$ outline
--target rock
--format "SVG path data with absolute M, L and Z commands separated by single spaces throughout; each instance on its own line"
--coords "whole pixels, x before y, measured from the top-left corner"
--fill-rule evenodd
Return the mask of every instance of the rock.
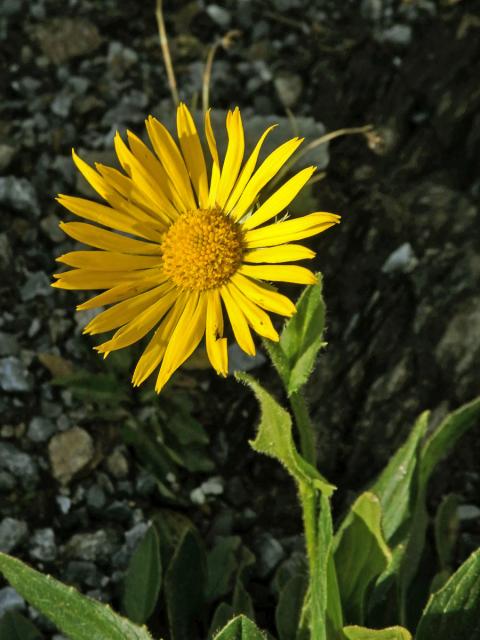
M 0 552 L 9 553 L 16 549 L 25 539 L 28 533 L 28 528 L 26 522 L 12 518 L 6 516 L 0 523 Z
M 15 148 L 9 145 L 5 144 L 0 144 L 0 172 L 4 172 L 10 164 L 16 152 Z
M 0 448 L 0 470 L 6 471 L 16 478 L 24 488 L 31 489 L 35 487 L 38 481 L 38 470 L 36 464 L 28 454 L 19 451 L 13 444 L 3 442 Z
M 0 331 L 0 356 L 9 356 L 18 354 L 19 350 L 18 342 L 16 336 L 12 334 L 3 332 Z
M 10 268 L 13 256 L 10 244 L 6 233 L 0 233 L 0 269 Z
M 2 470 L 0 473 L 0 492 L 7 492 L 11 490 L 15 487 L 16 482 L 14 477 L 10 473 Z
M 68 484 L 77 472 L 82 470 L 92 460 L 94 453 L 94 448 L 93 441 L 89 434 L 84 430 L 78 427 L 74 427 L 64 432 L 56 435 L 51 440 L 48 447 L 50 461 L 53 476 L 62 484 Z
M 97 485 L 92 485 L 88 490 L 86 498 L 87 506 L 91 508 L 96 511 L 101 510 L 105 506 L 106 502 L 106 497 L 105 493 L 102 488 Z
M 52 528 L 46 528 L 44 529 L 39 529 L 35 531 L 31 539 L 31 546 L 29 550 L 29 554 L 31 558 L 44 562 L 51 562 L 57 558 L 57 550 L 55 542 L 55 534 Z
M 69 116 L 71 109 L 73 100 L 73 96 L 68 94 L 62 93 L 58 93 L 55 97 L 50 106 L 52 113 L 62 118 L 66 118 Z
M 51 295 L 53 290 L 50 285 L 50 278 L 42 271 L 30 273 L 25 284 L 20 289 L 20 296 L 22 301 L 26 302 L 31 300 L 38 296 L 46 296 Z
M 237 370 L 248 371 L 252 370 L 261 366 L 266 362 L 266 357 L 259 350 L 254 357 L 248 355 L 235 343 L 228 346 L 228 359 L 229 373 L 232 374 Z
M 296 105 L 301 95 L 303 88 L 303 83 L 302 79 L 299 75 L 286 72 L 284 72 L 275 77 L 274 84 L 277 94 L 281 103 L 287 108 L 291 108 Z
M 28 392 L 32 390 L 32 379 L 27 369 L 21 360 L 16 357 L 10 356 L 5 358 L 0 358 L 0 386 L 4 391 L 17 392 Z
M 78 18 L 75 19 L 59 17 L 37 25 L 33 31 L 33 35 L 38 41 L 43 54 L 47 57 L 50 62 L 59 65 L 75 57 L 86 55 L 91 56 L 93 52 L 100 46 L 102 39 L 96 26 L 92 23 L 84 19 Z
M 106 531 L 101 529 L 93 533 L 87 533 L 75 534 L 67 543 L 65 547 L 66 556 L 74 559 L 92 562 L 107 561 L 116 550 L 117 548 L 116 540 Z
M 25 602 L 23 598 L 11 587 L 8 586 L 0 589 L 0 620 L 7 611 L 19 610 L 23 610 L 25 607 Z
M 140 541 L 145 535 L 147 530 L 150 526 L 148 522 L 140 522 L 131 529 L 125 533 L 126 545 L 130 553 L 134 550 Z
M 460 505 L 457 510 L 457 514 L 460 521 L 468 521 L 472 520 L 477 521 L 480 519 L 480 508 L 475 505 L 466 504 L 468 505 Z
M 101 587 L 102 576 L 95 564 L 93 562 L 81 561 L 74 561 L 76 560 L 68 562 L 64 577 L 65 581 L 69 583 L 73 583 L 80 586 L 85 586 L 95 588 Z
M 398 46 L 406 47 L 410 44 L 412 37 L 412 28 L 410 25 L 402 24 L 396 24 L 385 30 L 378 36 L 378 40 L 382 42 Z
M 57 243 L 64 241 L 65 235 L 59 226 L 59 218 L 55 214 L 51 214 L 41 220 L 40 225 L 42 229 L 49 239 Z
M 229 12 L 224 8 L 216 4 L 211 4 L 206 7 L 206 12 L 213 21 L 221 27 L 226 29 L 230 24 L 231 20 L 231 16 Z
M 56 497 L 56 501 L 62 514 L 67 514 L 70 510 L 72 502 L 70 498 L 66 496 L 60 495 Z
M 255 548 L 256 554 L 258 558 L 257 569 L 260 577 L 264 578 L 270 574 L 285 556 L 285 552 L 279 542 L 274 537 L 267 533 L 262 533 L 256 541 Z
M 54 423 L 50 419 L 44 418 L 40 416 L 35 416 L 30 422 L 27 433 L 28 438 L 34 442 L 45 442 L 52 436 L 56 429 Z
M 38 216 L 40 213 L 40 208 L 36 192 L 32 184 L 25 178 L 18 178 L 14 176 L 7 176 L 5 177 L 0 177 L 0 204 L 7 205 L 17 212 L 24 213 L 30 212 Z
M 120 448 L 116 448 L 108 457 L 106 461 L 107 469 L 114 477 L 118 479 L 125 478 L 128 474 L 129 470 L 129 466 L 128 461 L 126 457 Z
M 413 270 L 419 262 L 415 255 L 411 244 L 407 242 L 403 244 L 390 254 L 382 267 L 382 271 L 385 273 L 389 273 L 400 272 L 407 273 Z
M 377 22 L 381 19 L 383 11 L 383 0 L 362 0 L 361 7 L 361 13 L 364 18 L 372 21 L 373 22 Z

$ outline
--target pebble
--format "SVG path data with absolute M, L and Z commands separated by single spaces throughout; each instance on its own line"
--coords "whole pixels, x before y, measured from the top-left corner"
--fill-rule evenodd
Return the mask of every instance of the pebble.
M 20 296 L 23 302 L 29 301 L 39 296 L 47 296 L 52 294 L 53 290 L 50 285 L 51 281 L 45 272 L 41 271 L 37 271 L 29 274 L 25 283 L 20 289 Z
M 35 189 L 29 180 L 25 178 L 18 178 L 13 176 L 0 177 L 0 203 L 8 206 L 19 213 L 31 212 L 36 216 L 40 215 L 40 207 Z
M 9 145 L 5 144 L 0 144 L 0 172 L 4 172 L 10 164 L 16 152 L 15 148 Z
M 400 24 L 396 24 L 383 31 L 378 38 L 380 41 L 399 46 L 403 46 L 405 47 L 409 45 L 411 41 L 412 37 L 412 28 L 410 25 Z
M 101 510 L 105 506 L 106 502 L 106 497 L 105 493 L 102 488 L 97 485 L 92 485 L 87 492 L 86 498 L 87 506 L 94 510 Z
M 273 570 L 285 556 L 285 552 L 277 539 L 267 533 L 265 533 L 260 535 L 255 546 L 258 558 L 257 569 L 260 577 L 265 577 L 273 571 Z
M 302 93 L 303 87 L 303 80 L 299 75 L 285 72 L 280 74 L 274 78 L 274 85 L 280 101 L 286 108 L 291 108 L 296 105 Z
M 44 442 L 50 438 L 55 431 L 55 424 L 50 419 L 39 416 L 36 416 L 30 421 L 27 433 L 27 437 L 34 442 L 41 443 L 39 442 Z
M 76 534 L 69 540 L 65 546 L 65 552 L 67 556 L 74 559 L 92 562 L 107 561 L 116 550 L 117 546 L 111 534 L 104 530 L 100 529 L 94 533 L 84 533 Z
M 0 356 L 9 356 L 18 354 L 19 350 L 19 345 L 16 336 L 12 334 L 0 331 Z
M 117 479 L 125 478 L 128 474 L 129 470 L 129 466 L 128 461 L 126 457 L 120 448 L 116 448 L 108 457 L 106 461 L 107 468 L 110 473 Z
M 93 588 L 100 587 L 102 578 L 102 576 L 95 564 L 87 561 L 73 560 L 68 563 L 65 571 L 64 578 L 66 582 L 76 584 L 80 586 L 85 586 Z
M 78 427 L 74 427 L 64 432 L 56 435 L 50 440 L 48 449 L 51 467 L 53 476 L 62 484 L 68 484 L 74 476 L 77 473 L 87 466 L 92 459 L 94 454 L 94 447 L 92 438 L 85 430 Z
M 419 262 L 415 255 L 411 244 L 407 242 L 403 244 L 390 254 L 382 267 L 382 271 L 385 273 L 391 273 L 400 272 L 407 273 L 413 270 Z
M 223 28 L 227 28 L 230 24 L 231 20 L 231 16 L 229 12 L 224 8 L 216 4 L 211 4 L 206 7 L 206 11 L 210 18 L 218 25 Z
M 27 454 L 18 450 L 13 444 L 4 442 L 0 448 L 0 470 L 6 471 L 19 481 L 23 488 L 27 489 L 31 489 L 35 487 L 38 481 L 38 471 L 37 466 L 33 459 Z
M 34 532 L 30 542 L 29 556 L 34 559 L 45 562 L 51 562 L 55 560 L 57 556 L 57 550 L 55 540 L 55 534 L 52 528 L 46 528 L 42 529 L 39 529 Z
M 16 549 L 25 539 L 28 533 L 28 528 L 26 522 L 14 518 L 6 517 L 0 523 L 0 552 L 9 553 Z
M 0 358 L 0 386 L 4 391 L 15 392 L 28 392 L 32 390 L 32 381 L 27 369 L 21 360 L 16 357 L 10 356 L 5 358 Z
M 8 237 L 6 233 L 0 233 L 0 268 L 5 269 L 11 266 L 11 262 L 13 257 L 12 251 Z
M 0 620 L 7 611 L 18 610 L 23 610 L 26 606 L 23 598 L 11 587 L 8 586 L 0 589 Z

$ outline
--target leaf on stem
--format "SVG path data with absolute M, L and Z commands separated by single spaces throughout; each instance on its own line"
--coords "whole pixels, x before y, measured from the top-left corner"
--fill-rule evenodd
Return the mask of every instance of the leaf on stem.
M 380 630 L 370 629 L 364 627 L 354 626 L 348 626 L 343 629 L 345 635 L 348 640 L 411 640 L 412 637 L 408 630 L 399 626 L 391 627 Z
M 318 490 L 326 496 L 330 496 L 336 488 L 327 482 L 316 469 L 305 461 L 298 452 L 295 446 L 292 435 L 292 421 L 288 412 L 280 406 L 272 396 L 260 386 L 256 380 L 247 374 L 243 373 L 236 373 L 237 379 L 247 384 L 255 394 L 261 408 L 261 418 L 256 438 L 250 442 L 251 447 L 256 451 L 275 458 L 279 460 L 300 486 L 313 491 Z
M 232 620 L 215 636 L 214 640 L 266 640 L 266 635 L 251 621 L 245 616 L 241 615 Z

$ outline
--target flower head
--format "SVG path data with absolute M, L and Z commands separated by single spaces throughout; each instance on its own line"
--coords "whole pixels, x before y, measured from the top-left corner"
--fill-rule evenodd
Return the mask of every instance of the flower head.
M 127 131 L 128 147 L 117 132 L 114 147 L 123 171 L 96 163 L 94 170 L 73 152 L 74 163 L 90 184 L 107 203 L 102 204 L 78 197 L 59 195 L 57 200 L 72 213 L 90 222 L 62 222 L 60 226 L 67 235 L 97 250 L 70 252 L 56 259 L 74 269 L 55 275 L 54 286 L 67 289 L 104 290 L 77 307 L 80 311 L 111 305 L 95 317 L 84 329 L 84 333 L 95 334 L 116 330 L 110 339 L 95 348 L 104 355 L 135 343 L 154 331 L 133 373 L 133 385 L 139 385 L 159 367 L 155 390 L 160 391 L 173 373 L 193 352 L 204 337 L 209 360 L 218 374 L 227 375 L 227 340 L 224 336 L 224 317 L 225 311 L 239 345 L 249 356 L 256 353 L 251 331 L 276 342 L 279 338 L 268 312 L 290 317 L 295 311 L 294 303 L 265 283 L 271 281 L 311 284 L 315 282 L 315 275 L 306 268 L 288 263 L 314 257 L 314 252 L 294 241 L 320 233 L 339 221 L 339 215 L 319 211 L 293 220 L 271 221 L 287 207 L 314 172 L 315 166 L 301 170 L 256 208 L 259 194 L 301 144 L 302 140 L 294 138 L 279 146 L 257 167 L 259 152 L 272 127 L 266 130 L 244 163 L 244 132 L 239 108 L 227 114 L 228 147 L 221 165 L 209 113 L 205 116 L 205 134 L 212 162 L 209 181 L 206 161 L 193 118 L 185 105 L 181 104 L 177 111 L 178 146 L 166 128 L 152 116 L 145 123 L 154 153 L 133 133 Z

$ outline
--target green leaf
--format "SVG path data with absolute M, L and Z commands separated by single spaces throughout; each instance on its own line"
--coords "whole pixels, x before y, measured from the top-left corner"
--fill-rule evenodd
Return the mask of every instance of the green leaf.
M 425 443 L 422 451 L 421 470 L 421 484 L 426 485 L 431 474 L 440 460 L 449 454 L 461 436 L 471 428 L 479 425 L 480 417 L 480 397 L 479 397 L 448 415 L 435 430 Z
M 42 634 L 29 620 L 19 613 L 15 611 L 7 611 L 0 619 L 0 636 L 1 640 L 42 640 Z
M 459 501 L 458 496 L 451 493 L 444 497 L 437 510 L 434 525 L 436 548 L 442 570 L 448 570 L 452 563 L 453 555 L 457 539 L 459 527 L 458 511 Z
M 296 449 L 292 435 L 292 421 L 288 412 L 280 406 L 272 396 L 262 388 L 256 380 L 247 374 L 243 373 L 237 373 L 236 378 L 250 386 L 256 396 L 261 408 L 261 419 L 256 438 L 250 444 L 254 450 L 279 460 L 298 483 L 313 491 L 318 490 L 328 496 L 332 494 L 335 487 L 327 482 L 317 471 L 300 456 Z
M 344 627 L 343 631 L 348 640 L 411 640 L 412 637 L 408 630 L 399 626 L 391 627 L 380 630 L 369 629 L 364 627 L 354 626 Z
M 296 640 L 301 618 L 304 601 L 308 586 L 308 579 L 304 576 L 297 575 L 290 578 L 280 593 L 275 614 L 276 626 L 278 634 L 280 640 Z
M 212 618 L 208 634 L 208 638 L 210 639 L 214 638 L 217 633 L 219 633 L 222 628 L 226 626 L 231 619 L 235 616 L 233 609 L 233 607 L 225 602 L 221 602 L 217 607 Z
M 406 442 L 395 453 L 375 483 L 370 487 L 370 491 L 376 495 L 380 501 L 383 515 L 382 520 L 382 525 L 386 541 L 392 546 L 404 540 L 408 532 L 408 523 L 413 513 L 416 496 L 417 478 L 416 474 L 422 440 L 425 434 L 428 424 L 429 412 L 423 412 L 417 420 Z
M 151 525 L 133 554 L 130 561 L 125 578 L 123 604 L 126 614 L 132 621 L 140 624 L 146 622 L 152 613 L 157 602 L 161 586 L 162 574 L 162 567 L 159 540 L 155 528 Z
M 113 612 L 111 608 L 87 597 L 83 596 L 74 589 L 65 585 L 49 576 L 44 575 L 16 559 L 0 552 L 0 570 L 13 587 L 33 606 L 53 622 L 56 626 L 72 640 L 91 640 L 98 638 L 105 640 L 151 640 L 151 636 L 145 627 L 140 627 Z
M 470 557 L 453 575 L 447 582 L 443 588 L 431 597 L 419 623 L 416 634 L 416 640 L 480 640 L 480 549 L 473 553 Z
M 326 344 L 323 340 L 323 335 L 325 320 L 325 306 L 322 296 L 322 274 L 317 274 L 318 282 L 305 288 L 296 304 L 297 312 L 289 319 L 284 328 L 278 345 L 266 342 L 267 347 L 270 351 L 289 396 L 298 391 L 305 385 L 314 367 L 316 358 L 320 349 Z
M 243 615 L 235 618 L 231 621 L 216 635 L 214 640 L 266 640 L 266 635 L 261 631 L 258 628 L 254 623 L 244 616 Z
M 253 621 L 255 618 L 255 613 L 252 600 L 241 579 L 237 579 L 235 586 L 232 604 L 234 615 L 239 615 L 243 614 Z
M 241 543 L 241 539 L 237 536 L 232 536 L 228 537 L 221 537 L 212 551 L 209 552 L 207 558 L 207 572 L 206 601 L 213 602 L 228 593 L 232 582 L 234 573 L 237 567 L 236 553 Z
M 198 535 L 195 530 L 189 528 L 185 531 L 171 560 L 165 576 L 165 593 L 170 631 L 172 640 L 189 640 L 200 635 L 195 625 L 201 618 L 204 605 L 204 595 L 206 579 L 206 560 L 204 550 Z
M 381 527 L 382 512 L 379 500 L 374 494 L 366 492 L 357 499 L 335 537 L 335 548 L 334 557 L 344 614 L 349 622 L 362 624 L 364 619 L 367 591 L 371 584 L 382 572 L 391 560 L 391 553 L 384 539 Z

